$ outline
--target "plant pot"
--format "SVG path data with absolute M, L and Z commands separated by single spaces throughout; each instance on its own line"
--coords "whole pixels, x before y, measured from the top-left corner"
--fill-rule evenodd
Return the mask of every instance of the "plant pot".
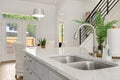
M 41 45 L 41 48 L 45 48 L 45 45 Z
M 98 48 L 98 52 L 102 54 L 103 52 L 103 45 L 99 45 Z

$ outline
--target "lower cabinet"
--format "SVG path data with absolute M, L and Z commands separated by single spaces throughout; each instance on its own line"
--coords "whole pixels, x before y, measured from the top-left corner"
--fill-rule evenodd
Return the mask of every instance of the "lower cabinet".
M 31 71 L 30 70 L 30 75 L 29 80 L 41 80 Z
M 23 80 L 29 80 L 29 75 L 30 77 L 29 72 L 29 68 L 30 70 L 29 65 L 29 60 L 28 62 L 29 59 L 28 58 L 30 57 L 26 56 L 24 58 L 24 70 L 23 77 L 24 75 Z
M 49 71 L 49 80 L 70 80 L 66 78 L 65 77 L 58 73 L 53 71 Z
M 39 78 L 41 80 L 48 80 L 48 68 L 41 63 L 37 62 L 36 63 L 36 74 Z
M 27 61 L 23 61 L 27 63 L 24 63 L 24 76 L 23 80 L 70 80 L 68 79 L 62 75 L 55 71 L 50 68 L 44 64 L 39 61 L 38 61 L 33 58 L 26 55 L 28 57 L 24 57 L 28 59 L 23 59 Z M 27 64 L 28 63 L 30 64 Z
M 29 80 L 29 75 L 30 77 L 29 73 L 29 69 L 26 67 L 24 67 L 24 75 L 23 73 L 24 77 L 23 80 Z

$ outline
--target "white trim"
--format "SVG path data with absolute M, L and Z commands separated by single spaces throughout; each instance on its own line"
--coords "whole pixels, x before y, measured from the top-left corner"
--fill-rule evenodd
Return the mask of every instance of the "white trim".
M 0 32 L 0 59 L 0 63 L 2 60 L 2 35 Z M 1 18 L 0 20 L 0 31 L 1 32 L 2 32 L 2 28 L 1 25 L 2 27 Z
M 26 27 L 24 27 L 28 24 L 32 24 L 36 25 L 36 42 L 37 40 L 38 39 L 40 34 L 39 29 L 40 31 L 39 22 L 40 21 L 31 21 L 21 20 L 17 20 L 3 19 L 1 17 L 0 21 L 1 19 L 0 27 L 1 25 L 0 30 L 0 41 L 1 39 L 0 44 L 0 62 L 3 61 L 15 60 L 15 54 L 7 54 L 6 49 L 6 27 L 5 27 L 7 23 L 17 23 L 17 27 L 18 35 L 17 33 L 18 39 L 18 41 L 24 42 L 23 43 L 26 47 L 26 34 L 25 36 L 26 32 Z

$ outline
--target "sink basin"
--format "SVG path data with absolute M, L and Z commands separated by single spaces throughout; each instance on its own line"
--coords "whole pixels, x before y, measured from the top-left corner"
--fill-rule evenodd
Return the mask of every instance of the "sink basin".
M 50 57 L 53 59 L 62 63 L 69 63 L 81 61 L 83 61 L 87 60 L 76 56 L 58 56 L 56 57 Z
M 106 63 L 95 61 L 80 61 L 82 62 L 78 62 L 69 64 L 67 64 L 77 69 L 84 70 L 94 70 L 101 69 L 113 67 L 118 65 L 117 64 L 111 63 Z

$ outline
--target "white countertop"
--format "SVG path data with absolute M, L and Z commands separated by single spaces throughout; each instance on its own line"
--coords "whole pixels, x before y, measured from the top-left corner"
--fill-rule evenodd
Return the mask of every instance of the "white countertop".
M 76 69 L 65 64 L 57 61 L 49 57 L 60 56 L 67 55 L 71 55 L 80 56 L 80 57 L 89 59 L 92 58 L 89 54 L 88 56 L 88 53 L 86 49 L 78 47 L 72 47 L 56 48 L 48 48 L 42 49 L 38 47 L 36 48 L 26 48 L 27 55 L 28 55 L 34 58 L 39 61 L 44 63 L 46 65 L 55 70 L 66 77 L 71 80 L 120 80 L 120 66 L 112 67 L 113 68 L 108 68 L 96 70 L 90 70 L 88 71 Z M 119 64 L 120 64 L 120 62 L 116 62 Z

